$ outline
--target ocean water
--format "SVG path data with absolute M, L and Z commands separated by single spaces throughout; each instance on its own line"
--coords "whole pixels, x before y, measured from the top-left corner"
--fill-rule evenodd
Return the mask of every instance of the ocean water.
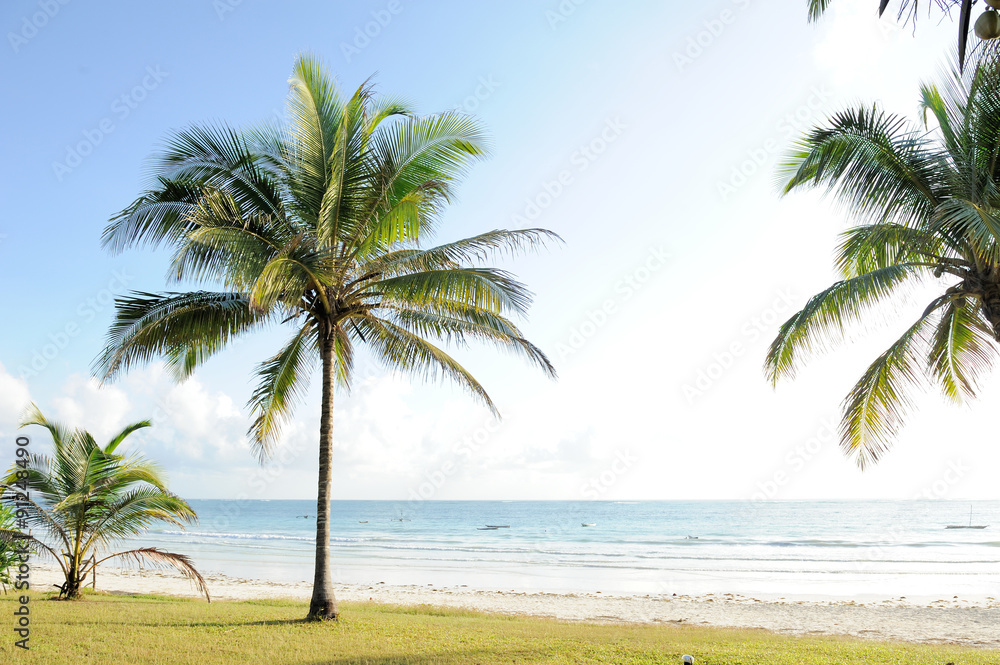
M 1000 597 L 1000 502 L 667 502 L 435 501 L 423 502 L 335 501 L 332 505 L 332 553 L 336 582 L 348 584 L 396 584 L 495 590 L 687 595 L 732 593 L 764 598 L 882 598 L 935 599 Z M 191 555 L 201 572 L 286 582 L 311 581 L 314 550 L 315 501 L 211 501 L 191 501 L 201 522 L 183 531 L 173 526 L 153 528 L 139 543 Z M 990 525 L 984 530 L 946 530 L 946 524 L 967 524 L 972 506 L 974 523 Z M 510 528 L 478 530 L 487 525 L 506 525 Z

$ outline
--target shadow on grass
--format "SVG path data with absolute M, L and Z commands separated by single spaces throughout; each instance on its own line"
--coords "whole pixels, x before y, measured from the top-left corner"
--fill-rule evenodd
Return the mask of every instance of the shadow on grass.
M 258 626 L 281 626 L 304 625 L 319 625 L 315 622 L 304 618 L 292 618 L 286 619 L 263 620 L 242 622 L 237 621 L 201 622 L 184 622 L 176 624 L 182 627 L 198 627 L 221 628 L 237 627 Z
M 473 650 L 446 652 L 430 655 L 418 654 L 372 657 L 348 657 L 309 661 L 303 661 L 302 665 L 416 665 L 441 664 L 491 662 L 529 663 L 534 662 L 551 662 L 552 656 L 537 651 L 523 650 L 477 649 Z

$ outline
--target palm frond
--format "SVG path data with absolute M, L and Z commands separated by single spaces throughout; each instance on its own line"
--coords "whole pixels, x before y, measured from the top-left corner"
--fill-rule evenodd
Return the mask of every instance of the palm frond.
M 104 453 L 110 455 L 114 453 L 119 445 L 129 436 L 133 433 L 141 429 L 147 428 L 152 426 L 151 420 L 142 420 L 125 426 L 119 433 L 115 435 L 109 443 L 104 449 Z
M 248 296 L 239 292 L 216 293 L 197 291 L 189 293 L 156 294 L 134 291 L 130 297 L 117 299 L 115 318 L 108 332 L 106 350 L 94 361 L 95 372 L 106 381 L 136 365 L 145 364 L 157 357 L 166 357 L 169 366 L 181 377 L 189 375 L 199 365 L 233 339 L 269 321 L 274 314 L 251 308 Z
M 449 344 L 465 345 L 470 339 L 493 344 L 497 348 L 522 356 L 540 368 L 551 378 L 556 378 L 556 370 L 544 353 L 537 347 L 526 339 L 523 334 L 511 321 L 485 310 L 470 308 L 459 310 L 452 309 L 447 315 L 425 310 L 401 309 L 394 310 L 392 318 L 395 323 L 421 337 L 435 337 Z
M 297 214 L 309 228 L 316 229 L 323 198 L 328 186 L 329 168 L 336 142 L 335 137 L 342 120 L 344 105 L 335 81 L 327 74 L 320 60 L 315 56 L 303 55 L 297 59 L 290 78 L 287 110 L 289 121 L 286 140 L 292 148 L 287 152 L 292 158 L 290 184 Z
M 841 426 L 841 445 L 845 452 L 856 457 L 858 465 L 863 469 L 879 460 L 898 433 L 905 417 L 912 407 L 911 392 L 914 388 L 924 386 L 926 382 L 919 370 L 918 349 L 929 326 L 932 312 L 924 315 L 870 365 L 844 401 L 844 414 Z
M 350 390 L 354 364 L 354 345 L 349 335 L 341 323 L 334 327 L 333 348 L 333 356 L 331 360 L 334 365 L 335 378 L 337 385 L 346 390 Z
M 786 193 L 804 186 L 825 186 L 855 215 L 875 222 L 913 225 L 926 218 L 938 203 L 943 166 L 937 154 L 929 149 L 927 139 L 922 132 L 908 126 L 904 118 L 884 112 L 876 106 L 870 109 L 862 108 L 846 110 L 834 115 L 829 126 L 815 129 L 797 144 L 796 148 L 778 168 Z
M 257 367 L 257 385 L 249 401 L 251 411 L 256 417 L 248 432 L 255 452 L 261 460 L 268 458 L 283 425 L 289 418 L 296 403 L 303 398 L 308 387 L 309 376 L 315 365 L 318 349 L 318 338 L 315 324 L 310 321 L 303 325 L 281 351 Z
M 95 566 L 112 559 L 119 559 L 127 563 L 132 563 L 140 565 L 150 565 L 154 567 L 163 569 L 170 568 L 177 570 L 194 583 L 199 592 L 203 593 L 208 601 L 212 602 L 210 596 L 206 581 L 194 566 L 190 558 L 184 555 L 165 551 L 155 548 L 140 548 L 126 551 L 114 553 L 96 561 Z
M 374 282 L 368 287 L 371 292 L 391 302 L 415 308 L 429 307 L 453 303 L 466 307 L 473 307 L 499 314 L 514 313 L 522 315 L 526 313 L 532 301 L 532 293 L 509 272 L 490 268 L 455 268 L 446 270 L 431 270 L 391 277 Z
M 896 292 L 898 288 L 917 273 L 920 267 L 910 264 L 901 264 L 887 266 L 850 279 L 839 281 L 810 299 L 802 309 L 782 324 L 776 337 L 770 346 L 765 361 L 765 372 L 773 386 L 782 377 L 793 377 L 804 353 L 809 355 L 826 349 L 830 342 L 842 338 L 848 324 L 863 321 L 866 315 L 871 313 L 874 306 Z
M 227 193 L 218 191 L 206 191 L 187 217 L 191 228 L 177 244 L 170 270 L 171 280 L 219 280 L 230 290 L 246 290 L 270 259 L 281 253 L 283 247 L 295 237 L 294 229 L 284 218 L 254 211 L 248 212 L 240 209 L 237 202 Z
M 850 228 L 842 233 L 836 252 L 835 263 L 841 275 L 848 279 L 901 264 L 952 266 L 956 268 L 970 265 L 962 259 L 954 246 L 940 233 L 893 224 L 874 224 Z
M 49 431 L 52 441 L 57 453 L 71 439 L 71 432 L 61 425 L 50 421 L 44 416 L 38 406 L 33 402 L 28 405 L 22 417 L 19 428 L 35 425 L 40 426 Z
M 62 559 L 53 549 L 40 540 L 30 535 L 17 530 L 0 528 L 0 543 L 11 545 L 25 545 L 38 554 L 46 554 L 52 557 L 62 567 L 64 574 L 66 571 Z
M 160 488 L 129 483 L 134 487 L 124 492 L 109 493 L 104 499 L 99 511 L 89 523 L 86 530 L 87 537 L 81 549 L 88 552 L 96 542 L 106 546 L 115 541 L 138 536 L 145 532 L 155 522 L 166 522 L 182 528 L 186 525 L 197 522 L 197 514 L 186 501 Z
M 202 191 L 196 183 L 176 182 L 160 177 L 157 189 L 149 190 L 112 218 L 102 233 L 102 245 L 111 252 L 117 254 L 130 247 L 145 247 L 154 248 L 166 243 L 177 242 L 191 227 L 186 218 L 197 204 Z
M 810 22 L 816 22 L 823 16 L 829 6 L 830 0 L 808 0 L 808 18 Z
M 371 247 L 387 212 L 407 196 L 418 190 L 425 192 L 420 220 L 421 233 L 432 234 L 443 202 L 451 199 L 451 187 L 463 177 L 473 162 L 486 156 L 488 151 L 486 134 L 476 120 L 461 113 L 449 112 L 432 116 L 412 118 L 377 128 L 369 143 L 374 175 L 370 200 L 372 204 L 366 215 L 360 216 L 358 226 L 344 229 L 345 246 L 352 249 Z
M 967 239 L 970 245 L 978 249 L 979 256 L 992 263 L 1000 262 L 1000 209 L 990 205 L 956 197 L 952 197 L 937 206 L 933 215 L 930 219 L 931 227 Z
M 69 535 L 64 524 L 60 524 L 59 516 L 51 514 L 41 505 L 29 496 L 27 496 L 14 486 L 5 482 L 0 484 L 0 500 L 4 501 L 9 506 L 25 510 L 27 514 L 26 520 L 30 527 L 42 529 L 60 541 L 67 550 L 72 549 Z M 27 480 L 28 486 L 34 489 L 30 475 Z
M 252 142 L 238 130 L 225 125 L 196 125 L 174 133 L 155 163 L 154 170 L 158 177 L 168 181 L 192 185 L 199 190 L 224 191 L 237 201 L 242 209 L 279 215 L 281 208 L 281 185 L 266 168 L 261 168 Z
M 366 262 L 359 272 L 375 276 L 393 276 L 418 271 L 459 268 L 501 258 L 517 256 L 526 252 L 540 250 L 552 243 L 563 243 L 562 237 L 548 230 L 536 228 L 515 230 L 495 230 L 426 249 L 402 249 L 388 252 Z
M 946 397 L 957 403 L 977 396 L 979 378 L 992 366 L 997 356 L 996 343 L 989 325 L 980 317 L 978 302 L 971 298 L 965 298 L 957 293 L 948 298 L 941 317 L 930 341 L 928 365 L 932 377 L 936 379 Z
M 356 330 L 362 335 L 378 361 L 390 369 L 398 370 L 426 381 L 448 378 L 484 403 L 496 415 L 500 414 L 486 391 L 470 373 L 449 355 L 428 341 L 393 323 L 372 317 L 366 317 L 352 320 Z

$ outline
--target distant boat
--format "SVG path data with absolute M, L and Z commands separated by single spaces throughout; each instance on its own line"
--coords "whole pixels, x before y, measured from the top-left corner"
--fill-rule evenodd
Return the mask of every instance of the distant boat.
M 359 521 L 359 523 L 364 524 L 366 524 L 370 522 L 367 520 L 362 520 L 364 521 Z
M 510 528 L 510 525 L 486 525 L 487 528 L 493 529 L 506 528 Z
M 972 508 L 970 505 L 970 516 L 968 525 L 947 525 L 945 529 L 985 529 L 989 525 L 972 525 Z
M 502 527 L 494 526 L 486 526 L 484 527 L 477 527 L 477 530 L 496 530 Z
M 686 539 L 699 539 L 699 537 L 695 536 L 691 536 L 689 535 L 684 538 Z
M 584 527 L 592 527 L 596 526 L 596 523 L 582 523 L 581 526 Z

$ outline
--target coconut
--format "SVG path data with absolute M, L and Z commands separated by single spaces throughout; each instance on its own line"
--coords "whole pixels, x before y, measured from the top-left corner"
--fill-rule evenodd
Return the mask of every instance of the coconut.
M 974 27 L 976 35 L 981 39 L 986 40 L 994 39 L 1000 36 L 1000 13 L 992 9 L 984 11 L 977 20 Z M 993 0 L 999 4 L 1000 0 Z

